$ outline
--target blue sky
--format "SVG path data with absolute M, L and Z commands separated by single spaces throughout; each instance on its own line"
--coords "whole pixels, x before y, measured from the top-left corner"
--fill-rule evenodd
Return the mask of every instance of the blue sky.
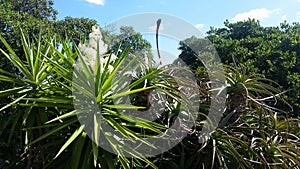
M 243 20 L 249 17 L 259 19 L 264 26 L 271 26 L 278 25 L 285 20 L 289 22 L 300 22 L 300 0 L 225 0 L 227 1 L 217 0 L 204 1 L 196 0 L 162 0 L 158 1 L 152 0 L 130 0 L 126 1 L 116 0 L 54 0 L 54 7 L 58 10 L 59 14 L 58 17 L 61 19 L 67 16 L 80 17 L 88 17 L 97 20 L 101 27 L 102 26 L 108 24 L 122 17 L 134 14 L 146 12 L 159 12 L 173 15 L 179 17 L 196 26 L 204 33 L 208 30 L 210 26 L 219 27 L 223 26 L 223 22 L 227 19 L 232 22 Z
M 208 31 L 211 26 L 219 28 L 224 26 L 223 23 L 227 19 L 231 22 L 246 20 L 249 18 L 259 19 L 262 26 L 277 26 L 285 20 L 290 23 L 295 22 L 300 22 L 300 0 L 225 0 L 212 0 L 208 1 L 192 0 L 162 0 L 158 1 L 152 0 L 130 0 L 126 1 L 116 0 L 54 0 L 54 6 L 59 12 L 58 18 L 62 19 L 67 16 L 78 17 L 85 17 L 97 20 L 98 24 L 102 27 L 120 19 L 124 17 L 136 14 L 153 12 L 171 15 L 179 18 L 191 24 L 192 27 L 204 34 Z M 160 40 L 160 47 L 161 53 L 164 53 L 165 58 L 164 60 L 169 62 L 179 54 L 178 45 L 179 40 L 175 40 L 171 38 L 161 37 Z M 146 36 L 142 35 L 155 47 L 155 43 L 154 39 L 155 35 Z M 176 32 L 182 32 L 182 28 L 180 25 Z M 151 21 L 153 24 L 155 30 L 155 21 Z M 155 51 L 151 53 L 155 55 Z

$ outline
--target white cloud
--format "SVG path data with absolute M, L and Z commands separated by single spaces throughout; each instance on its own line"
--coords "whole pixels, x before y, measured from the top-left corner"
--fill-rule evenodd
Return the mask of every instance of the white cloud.
M 148 27 L 149 31 L 154 32 L 152 31 L 156 31 L 157 27 L 157 26 L 155 23 L 154 25 L 149 27 L 149 29 Z M 159 32 L 160 31 L 164 30 L 164 26 L 163 23 L 161 23 L 159 28 Z
M 92 3 L 98 5 L 104 5 L 104 0 L 86 0 L 87 2 Z
M 195 27 L 199 29 L 203 28 L 204 26 L 204 24 L 196 24 Z
M 262 20 L 266 18 L 269 18 L 271 13 L 273 12 L 264 8 L 259 8 L 261 9 L 254 9 L 247 12 L 241 13 L 236 14 L 232 20 L 236 22 L 241 21 L 247 20 L 249 18 L 258 20 Z
M 300 2 L 300 0 L 297 1 Z

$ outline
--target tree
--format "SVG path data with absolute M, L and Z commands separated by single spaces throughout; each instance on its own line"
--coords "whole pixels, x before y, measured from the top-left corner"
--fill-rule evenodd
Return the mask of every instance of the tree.
M 142 35 L 134 30 L 133 27 L 126 26 L 122 26 L 120 29 L 120 34 L 113 34 L 105 33 L 104 40 L 108 45 L 109 43 L 112 52 L 116 52 L 118 49 L 122 50 L 128 48 L 130 49 L 130 52 L 139 53 L 143 51 L 148 51 L 149 55 L 150 54 L 149 50 L 151 49 L 151 45 L 147 40 L 143 39 Z
M 91 31 L 91 27 L 95 25 L 97 25 L 97 21 L 92 19 L 84 18 L 79 18 L 67 17 L 62 20 L 56 21 L 54 23 L 54 32 L 58 34 L 63 39 L 64 39 L 68 38 L 72 40 L 77 44 L 81 41 L 85 41 L 84 40 L 89 38 L 88 35 Z
M 34 18 L 43 19 L 55 20 L 56 19 L 57 11 L 53 8 L 53 4 L 54 4 L 53 0 L 12 0 L 11 3 L 13 7 L 12 9 L 13 11 L 17 11 L 22 14 L 22 13 L 26 13 L 34 17 Z
M 299 49 L 300 43 L 300 38 L 299 23 L 294 23 L 291 25 L 285 22 L 276 27 L 262 27 L 258 21 L 249 19 L 248 21 L 233 23 L 225 22 L 225 28 L 212 28 L 208 33 L 208 37 L 214 45 L 223 63 L 233 65 L 234 63 L 243 65 L 245 71 L 251 74 L 256 74 L 254 73 L 262 74 L 267 78 L 269 78 L 280 84 L 287 93 L 287 98 L 294 108 L 292 111 L 289 107 L 281 107 L 291 116 L 296 117 L 300 115 L 299 98 L 300 91 L 299 90 L 299 77 L 300 73 L 299 68 L 300 53 Z
M 54 1 L 50 0 L 40 0 L 36 1 L 30 0 L 14 0 L 10 1 L 6 0 L 2 0 L 0 3 L 0 23 L 1 35 L 7 40 L 9 44 L 13 44 L 13 48 L 16 53 L 18 53 L 21 58 L 24 59 L 22 56 L 24 55 L 21 45 L 21 34 L 20 30 L 27 34 L 32 39 L 37 38 L 39 34 L 47 36 L 48 35 L 52 35 L 53 33 L 52 25 L 50 20 L 55 20 L 57 12 L 52 6 Z M 8 70 L 9 64 L 2 55 L 0 56 L 2 63 L 6 63 L 0 67 L 0 68 Z M 3 44 L 0 44 L 0 47 L 4 49 Z
M 21 31 L 27 35 L 32 40 L 39 37 L 39 35 L 44 36 L 54 36 L 61 37 L 63 40 L 67 37 L 71 39 L 76 43 L 79 43 L 79 41 L 85 39 L 91 31 L 91 27 L 98 23 L 94 20 L 86 18 L 77 18 L 67 17 L 63 20 L 56 20 L 57 11 L 53 7 L 53 0 L 11 0 L 13 1 L 6 0 L 2 0 L 0 3 L 0 23 L 1 35 L 7 40 L 9 44 L 13 44 L 12 46 L 15 52 L 18 53 L 21 59 L 26 59 L 22 57 L 24 54 L 21 46 L 22 46 L 20 39 L 21 39 Z M 2 43 L 0 47 L 4 49 Z M 5 61 L 1 63 L 10 63 Z M 2 60 L 6 58 L 1 57 Z

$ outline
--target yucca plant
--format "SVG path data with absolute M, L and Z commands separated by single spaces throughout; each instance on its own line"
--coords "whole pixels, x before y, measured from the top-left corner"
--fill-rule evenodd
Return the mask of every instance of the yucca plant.
M 170 126 L 162 120 L 153 121 L 145 116 L 136 116 L 131 112 L 148 113 L 144 111 L 137 112 L 146 108 L 142 103 L 131 104 L 129 95 L 139 97 L 139 93 L 150 90 L 157 91 L 154 97 L 168 97 L 164 103 L 159 103 L 168 116 L 175 116 L 168 113 L 182 105 L 188 104 L 188 100 L 181 96 L 173 78 L 165 68 L 149 67 L 141 56 L 130 54 L 126 49 L 114 54 L 106 54 L 106 45 L 102 42 L 101 33 L 98 27 L 94 27 L 90 37 L 89 43 L 82 44 L 78 47 L 73 43 L 65 39 L 58 44 L 55 39 L 41 38 L 30 43 L 22 33 L 22 40 L 26 61 L 21 60 L 14 52 L 6 41 L 1 36 L 1 42 L 6 46 L 8 53 L 4 49 L 0 50 L 13 64 L 18 70 L 19 74 L 13 74 L 7 71 L 1 70 L 0 80 L 13 83 L 15 87 L 0 92 L 0 96 L 14 98 L 11 103 L 3 105 L 0 109 L 2 113 L 11 108 L 9 120 L 0 128 L 11 131 L 7 141 L 7 146 L 11 145 L 11 140 L 18 140 L 22 148 L 22 156 L 18 157 L 23 165 L 16 165 L 12 164 L 12 168 L 85 168 L 144 168 L 148 166 L 152 168 L 157 168 L 151 161 L 138 151 L 131 148 L 126 142 L 138 142 L 155 149 L 155 145 L 148 142 L 146 138 L 155 138 L 157 134 L 161 134 Z M 106 126 L 112 128 L 111 132 L 103 130 Z M 132 82 L 135 73 L 140 75 Z M 168 117 L 160 116 L 161 120 Z M 103 149 L 103 142 L 106 147 Z
M 15 54 L 13 50 L 1 36 L 0 38 L 2 43 L 5 45 L 8 52 L 5 52 L 4 49 L 0 49 L 2 54 L 18 69 L 18 74 L 13 74 L 5 70 L 1 70 L 1 81 L 10 82 L 14 84 L 14 88 L 8 89 L 0 92 L 2 97 L 10 97 L 13 101 L 5 105 L 2 105 L 0 111 L 3 113 L 10 114 L 8 121 L 4 124 L 2 129 L 10 129 L 10 133 L 7 139 L 7 146 L 11 146 L 12 140 L 16 141 L 16 138 L 23 141 L 17 144 L 24 146 L 40 136 L 44 129 L 42 128 L 35 130 L 28 129 L 40 125 L 41 125 L 47 121 L 50 114 L 54 111 L 53 104 L 48 104 L 46 109 L 44 103 L 38 103 L 33 100 L 40 94 L 48 95 L 52 91 L 63 92 L 65 91 L 54 85 L 50 85 L 46 82 L 50 80 L 51 70 L 45 61 L 45 56 L 50 55 L 50 45 L 46 46 L 42 45 L 42 38 L 37 39 L 35 43 L 31 43 L 27 41 L 24 34 L 22 34 L 22 40 L 23 48 L 26 60 L 22 60 Z M 44 157 L 43 149 L 36 145 L 34 146 L 30 146 L 23 150 L 26 153 L 19 157 L 20 161 L 27 159 L 27 166 L 35 166 L 34 162 L 43 159 Z M 9 111 L 13 112 L 7 112 L 9 107 L 14 107 Z M 54 41 L 50 41 L 49 43 L 54 43 Z M 33 99 L 29 105 L 30 99 Z M 17 166 L 20 162 L 16 162 Z

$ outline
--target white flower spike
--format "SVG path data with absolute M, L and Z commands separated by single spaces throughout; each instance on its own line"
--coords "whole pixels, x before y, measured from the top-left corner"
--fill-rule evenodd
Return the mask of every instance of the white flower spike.
M 78 46 L 79 51 L 80 50 L 84 57 L 84 59 L 89 66 L 90 66 L 93 71 L 95 70 L 96 57 L 99 57 L 101 66 L 103 68 L 108 64 L 107 69 L 108 69 L 110 73 L 114 70 L 114 67 L 110 64 L 113 63 L 117 58 L 117 56 L 113 54 L 111 54 L 110 63 L 108 63 L 108 57 L 106 56 L 105 58 L 104 56 L 107 52 L 108 45 L 104 43 L 100 28 L 98 27 L 100 26 L 96 25 L 92 27 L 92 31 L 89 35 L 89 39 L 87 43 L 85 44 L 81 44 L 81 42 Z M 97 53 L 97 50 L 99 50 L 99 53 Z

